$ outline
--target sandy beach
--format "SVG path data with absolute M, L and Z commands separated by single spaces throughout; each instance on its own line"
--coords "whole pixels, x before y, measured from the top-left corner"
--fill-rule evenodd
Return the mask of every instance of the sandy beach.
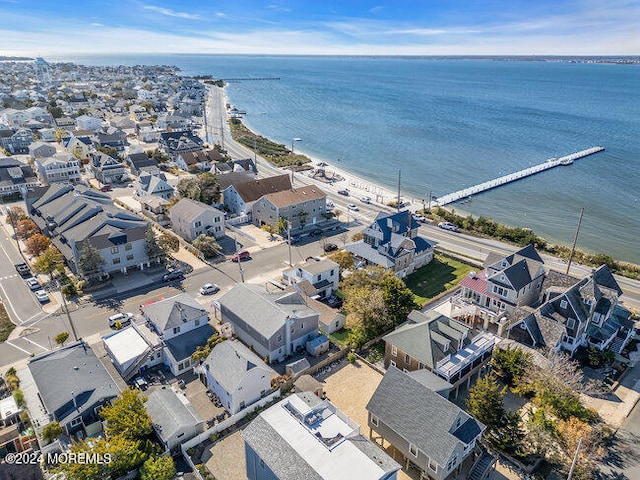
M 304 154 L 311 159 L 311 164 L 315 170 L 323 162 L 326 173 L 340 175 L 345 180 L 328 183 L 313 179 L 306 171 L 299 172 L 294 176 L 298 182 L 303 178 L 305 184 L 315 183 L 328 192 L 337 193 L 338 190 L 348 190 L 351 194 L 349 198 L 358 199 L 365 197 L 370 197 L 372 203 L 383 206 L 397 199 L 397 192 L 350 173 L 341 166 L 319 157 L 308 154 L 302 147 L 296 145 L 296 152 Z M 232 139 L 228 123 L 230 117 L 225 104 L 230 103 L 224 88 L 214 87 L 208 87 L 210 98 L 209 103 L 215 106 L 214 112 L 208 112 L 213 124 L 222 112 L 226 120 L 223 126 L 224 132 L 224 145 L 229 151 L 233 151 L 247 155 L 253 156 L 253 152 L 238 142 Z M 286 170 L 272 165 L 265 159 L 258 155 L 257 162 L 260 170 L 268 172 L 267 176 Z M 423 208 L 421 200 L 410 198 L 401 194 L 402 201 L 410 202 L 409 206 L 410 210 L 414 211 Z M 211 135 L 211 140 L 216 143 L 220 143 L 220 135 L 215 133 Z M 243 121 L 246 127 L 258 135 L 262 133 L 253 129 L 249 122 Z

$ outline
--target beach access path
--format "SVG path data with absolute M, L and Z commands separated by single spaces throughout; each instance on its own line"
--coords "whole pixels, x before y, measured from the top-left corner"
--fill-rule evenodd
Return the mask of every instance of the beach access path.
M 380 211 L 395 212 L 386 203 L 397 198 L 397 193 L 363 179 L 332 165 L 327 165 L 324 169 L 342 176 L 346 180 L 328 184 L 311 179 L 306 172 L 296 172 L 294 186 L 317 185 L 327 193 L 327 198 L 335 204 L 335 208 L 343 212 L 341 218 L 352 226 L 359 223 L 364 226 L 371 222 Z M 207 85 L 208 93 L 207 101 L 208 137 L 211 143 L 224 143 L 224 147 L 232 158 L 255 158 L 259 177 L 267 177 L 291 172 L 290 170 L 273 166 L 265 159 L 255 154 L 252 150 L 233 140 L 229 126 L 226 106 L 227 100 L 224 89 Z M 420 234 L 436 245 L 437 248 L 445 253 L 453 253 L 472 262 L 482 263 L 490 253 L 508 255 L 521 248 L 490 238 L 480 238 L 456 232 L 450 232 L 429 224 L 423 224 L 420 229 Z M 625 305 L 640 313 L 640 282 L 626 277 L 615 276 L 624 293 L 621 298 Z M 542 257 L 547 267 L 556 271 L 565 272 L 567 266 L 566 261 L 543 253 Z M 572 263 L 570 274 L 582 279 L 592 271 L 592 267 Z M 412 212 L 423 207 L 422 203 L 411 201 L 408 207 Z M 351 194 L 348 198 L 336 193 L 343 189 L 348 189 Z M 366 204 L 360 201 L 360 197 L 371 197 L 372 204 Z M 358 212 L 350 211 L 347 206 L 352 203 L 359 208 Z M 311 157 L 313 166 L 320 162 L 329 163 L 324 160 Z

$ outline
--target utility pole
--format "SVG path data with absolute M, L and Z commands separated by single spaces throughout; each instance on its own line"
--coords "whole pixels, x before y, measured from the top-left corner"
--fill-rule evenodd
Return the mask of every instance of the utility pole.
M 577 241 L 580 229 L 584 211 L 584 207 L 582 207 L 580 213 L 579 220 L 577 228 L 572 247 L 570 255 L 567 266 L 566 274 L 568 275 L 570 270 L 571 265 L 574 255 Z
M 400 207 L 401 187 L 401 172 L 399 169 L 398 176 L 398 188 L 397 201 L 397 205 L 396 207 L 398 212 L 400 211 Z
M 288 241 L 288 248 L 289 264 L 291 268 L 292 266 L 292 259 L 291 240 L 291 223 L 288 219 L 287 221 Z
M 256 136 L 254 136 L 253 139 L 254 160 L 254 165 L 257 166 L 257 157 Z
M 429 193 L 428 202 L 429 209 L 429 213 L 431 210 L 432 193 L 432 192 L 430 189 Z
M 220 117 L 220 131 L 221 145 L 221 149 L 224 150 L 225 150 L 224 145 L 224 132 L 222 114 Z
M 567 480 L 571 480 L 577 461 L 579 450 L 580 450 L 583 439 L 581 436 L 578 442 L 575 454 L 572 463 L 567 479 Z
M 300 138 L 293 138 L 291 144 L 291 183 L 293 188 L 294 180 L 294 163 L 295 159 L 294 148 L 294 143 L 303 140 Z
M 71 330 L 73 335 L 74 341 L 78 341 L 78 337 L 71 317 L 69 312 L 67 303 L 66 301 L 65 294 L 63 291 L 63 286 L 61 282 L 60 284 L 60 291 L 62 298 L 65 312 L 68 319 Z
M 244 277 L 244 272 L 241 265 L 241 260 L 239 256 L 239 248 L 237 240 L 235 236 L 234 235 L 235 252 L 238 265 L 239 269 L 239 271 L 242 283 L 244 283 L 245 282 Z

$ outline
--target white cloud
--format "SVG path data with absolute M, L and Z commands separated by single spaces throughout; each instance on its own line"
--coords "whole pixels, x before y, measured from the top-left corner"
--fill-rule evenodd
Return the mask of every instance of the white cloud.
M 274 11 L 283 12 L 290 12 L 290 9 L 276 4 L 271 4 L 266 7 Z
M 376 14 L 381 12 L 385 9 L 384 8 L 383 6 L 375 6 L 368 11 L 371 13 Z
M 202 19 L 199 15 L 182 12 L 175 11 L 167 8 L 157 6 L 149 5 L 142 6 L 144 9 L 153 11 L 160 14 L 168 16 L 181 18 L 195 20 L 200 20 Z
M 90 26 L 99 27 L 104 27 L 105 25 L 101 23 L 97 22 L 94 22 L 90 23 Z

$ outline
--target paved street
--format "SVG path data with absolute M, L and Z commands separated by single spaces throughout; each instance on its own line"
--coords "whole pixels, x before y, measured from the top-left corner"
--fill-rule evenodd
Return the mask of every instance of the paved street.
M 609 453 L 601 469 L 601 473 L 598 477 L 602 479 L 621 480 L 635 480 L 640 479 L 640 403 L 636 406 L 618 431 L 614 444 Z

